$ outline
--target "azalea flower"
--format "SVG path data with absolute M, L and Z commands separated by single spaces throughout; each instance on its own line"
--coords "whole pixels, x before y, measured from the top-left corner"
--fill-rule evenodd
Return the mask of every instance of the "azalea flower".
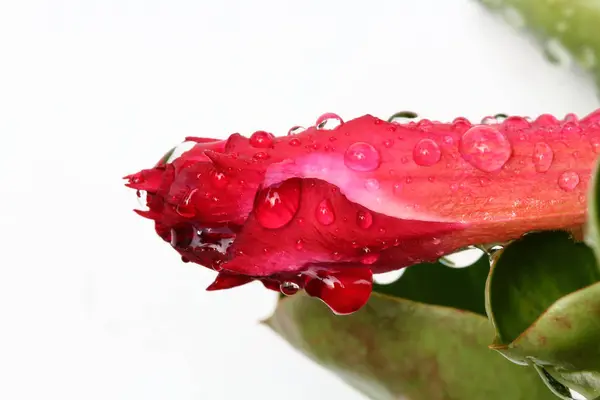
M 157 234 L 181 254 L 183 261 L 196 263 L 219 272 L 208 290 L 228 289 L 259 279 L 267 288 L 291 295 L 301 290 L 326 302 L 335 313 L 350 314 L 365 304 L 371 292 L 373 275 L 436 259 L 470 245 L 509 241 L 533 230 L 580 229 L 585 220 L 586 192 L 600 147 L 600 109 L 582 119 L 570 113 L 561 120 L 546 114 L 533 120 L 519 116 L 486 118 L 476 125 L 461 117 L 451 122 L 423 121 L 390 122 L 368 115 L 345 122 L 336 114 L 324 114 L 309 129 L 292 128 L 287 136 L 276 136 L 260 130 L 247 137 L 235 133 L 226 140 L 186 138 L 182 155 L 175 148 L 152 168 L 127 176 L 127 186 L 145 196 L 145 208 L 137 213 L 154 221 Z

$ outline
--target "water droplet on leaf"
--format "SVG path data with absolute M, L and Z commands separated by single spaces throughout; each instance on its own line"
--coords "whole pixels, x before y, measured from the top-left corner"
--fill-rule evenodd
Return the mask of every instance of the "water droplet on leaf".
M 545 172 L 549 170 L 552 164 L 554 156 L 553 150 L 551 148 L 547 143 L 543 142 L 539 142 L 535 144 L 533 154 L 533 161 L 536 171 L 541 173 Z

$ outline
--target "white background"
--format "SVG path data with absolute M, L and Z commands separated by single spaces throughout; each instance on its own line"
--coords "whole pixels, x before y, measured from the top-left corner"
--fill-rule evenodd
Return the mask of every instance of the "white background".
M 570 69 L 547 64 L 536 47 L 503 23 L 483 12 L 473 0 L 378 0 L 366 1 L 286 0 L 171 0 L 3 1 L 0 10 L 0 399 L 264 399 L 363 399 L 328 372 L 304 358 L 258 322 L 273 311 L 276 295 L 257 284 L 218 293 L 203 292 L 215 274 L 203 268 L 181 262 L 173 250 L 153 233 L 151 223 L 133 214 L 134 194 L 122 186 L 121 176 L 148 166 L 187 135 L 222 137 L 237 131 L 248 135 L 259 128 L 283 135 L 291 125 L 310 125 L 320 113 L 335 111 L 347 120 L 368 113 L 383 117 L 407 108 L 431 119 L 478 118 L 499 112 L 523 114 L 589 112 L 598 105 L 591 81 Z

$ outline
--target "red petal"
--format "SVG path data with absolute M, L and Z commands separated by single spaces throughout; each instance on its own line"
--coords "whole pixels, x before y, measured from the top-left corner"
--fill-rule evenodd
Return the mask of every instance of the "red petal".
M 222 290 L 237 287 L 249 283 L 255 279 L 250 277 L 240 275 L 232 274 L 225 272 L 220 272 L 217 276 L 214 282 L 206 288 L 207 291 L 211 291 Z

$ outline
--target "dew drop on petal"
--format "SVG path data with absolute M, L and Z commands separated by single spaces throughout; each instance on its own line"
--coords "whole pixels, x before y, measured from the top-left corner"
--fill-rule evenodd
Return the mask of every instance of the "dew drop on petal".
M 407 268 L 403 268 L 401 269 L 379 274 L 374 274 L 373 278 L 374 282 L 380 285 L 387 285 L 396 282 L 403 275 Z
M 220 189 L 221 189 L 225 187 L 229 184 L 229 181 L 226 175 L 222 172 L 216 170 L 212 170 L 210 176 L 210 181 L 213 187 Z
M 380 153 L 375 147 L 370 144 L 363 142 L 356 142 L 349 146 L 344 155 L 344 161 L 346 166 L 350 169 L 355 171 L 364 172 L 373 171 L 380 167 L 381 160 Z
M 421 139 L 415 146 L 413 150 L 413 158 L 416 164 L 423 166 L 430 166 L 436 164 L 440 160 L 441 156 L 441 151 L 437 143 L 430 139 Z
M 371 213 L 369 211 L 365 210 L 366 211 L 358 211 L 357 214 L 357 224 L 360 228 L 367 229 L 371 227 L 373 223 L 373 217 Z
M 380 184 L 378 180 L 373 178 L 372 178 L 365 180 L 365 188 L 369 191 L 371 192 L 376 191 L 380 188 Z
M 295 294 L 300 290 L 300 286 L 297 283 L 289 281 L 285 281 L 280 284 L 280 292 L 285 295 L 287 296 L 291 296 Z
M 454 119 L 452 123 L 452 129 L 461 133 L 466 131 L 467 130 L 472 126 L 469 120 L 465 118 L 461 117 L 457 117 L 459 118 Z
M 582 131 L 582 129 L 577 122 L 568 122 L 564 124 L 562 129 L 562 133 L 569 134 L 575 134 L 583 132 Z
M 600 138 L 598 137 L 592 137 L 590 140 L 590 144 L 595 154 L 600 152 Z
M 345 315 L 350 314 L 358 310 L 368 302 L 372 289 L 372 283 L 373 279 L 371 270 L 366 267 L 346 267 L 342 270 L 328 271 L 321 271 L 311 276 L 312 279 L 308 280 L 305 286 L 305 290 L 310 296 L 320 298 L 335 313 L 339 315 Z
M 504 121 L 504 125 L 507 130 L 512 131 L 519 131 L 527 129 L 531 127 L 531 124 L 526 118 L 518 116 L 513 116 L 506 118 Z
M 332 224 L 335 220 L 335 215 L 332 204 L 328 199 L 323 199 L 319 204 L 315 212 L 317 221 L 321 224 L 327 226 Z
M 486 172 L 492 172 L 500 170 L 506 163 L 511 156 L 512 152 L 512 147 L 505 135 L 493 127 L 489 126 L 475 126 L 463 134 L 459 147 L 459 151 L 463 159 L 479 170 Z
M 318 118 L 315 125 L 316 125 L 317 129 L 322 130 L 332 130 L 337 128 L 344 123 L 341 117 L 334 113 L 325 113 Z
M 283 227 L 291 221 L 297 212 L 299 207 L 301 190 L 300 180 L 296 179 L 285 180 L 279 187 L 270 187 L 262 190 L 257 196 L 255 208 L 255 212 L 257 220 L 264 228 L 271 229 L 277 229 Z
M 274 135 L 270 133 L 263 131 L 257 131 L 252 134 L 249 140 L 250 145 L 256 148 L 267 148 L 272 146 L 273 144 Z
M 294 138 L 289 141 L 289 145 L 295 147 L 300 146 L 301 144 L 300 140 L 296 138 Z
M 298 134 L 304 131 L 305 129 L 304 127 L 300 126 L 293 126 L 293 127 L 289 129 L 287 135 L 290 136 Z
M 571 191 L 575 189 L 580 182 L 580 177 L 576 172 L 572 171 L 566 171 L 559 177 L 558 184 L 561 189 L 565 191 Z
M 380 255 L 377 253 L 367 253 L 369 254 L 365 254 L 360 257 L 360 262 L 365 265 L 371 265 L 375 263 L 379 260 Z
M 541 115 L 535 120 L 534 125 L 535 125 L 539 127 L 544 127 L 546 128 L 556 126 L 560 123 L 559 122 L 557 118 L 550 114 L 544 114 L 542 115 Z
M 265 152 L 258 152 L 252 157 L 256 160 L 265 160 L 269 158 L 270 158 L 269 154 Z
M 554 156 L 553 150 L 551 148 L 547 143 L 543 142 L 539 142 L 535 144 L 533 152 L 533 161 L 536 171 L 541 173 L 545 172 L 549 170 L 552 164 Z
M 295 244 L 295 248 L 298 250 L 302 250 L 304 246 L 304 243 L 302 239 L 298 239 Z

